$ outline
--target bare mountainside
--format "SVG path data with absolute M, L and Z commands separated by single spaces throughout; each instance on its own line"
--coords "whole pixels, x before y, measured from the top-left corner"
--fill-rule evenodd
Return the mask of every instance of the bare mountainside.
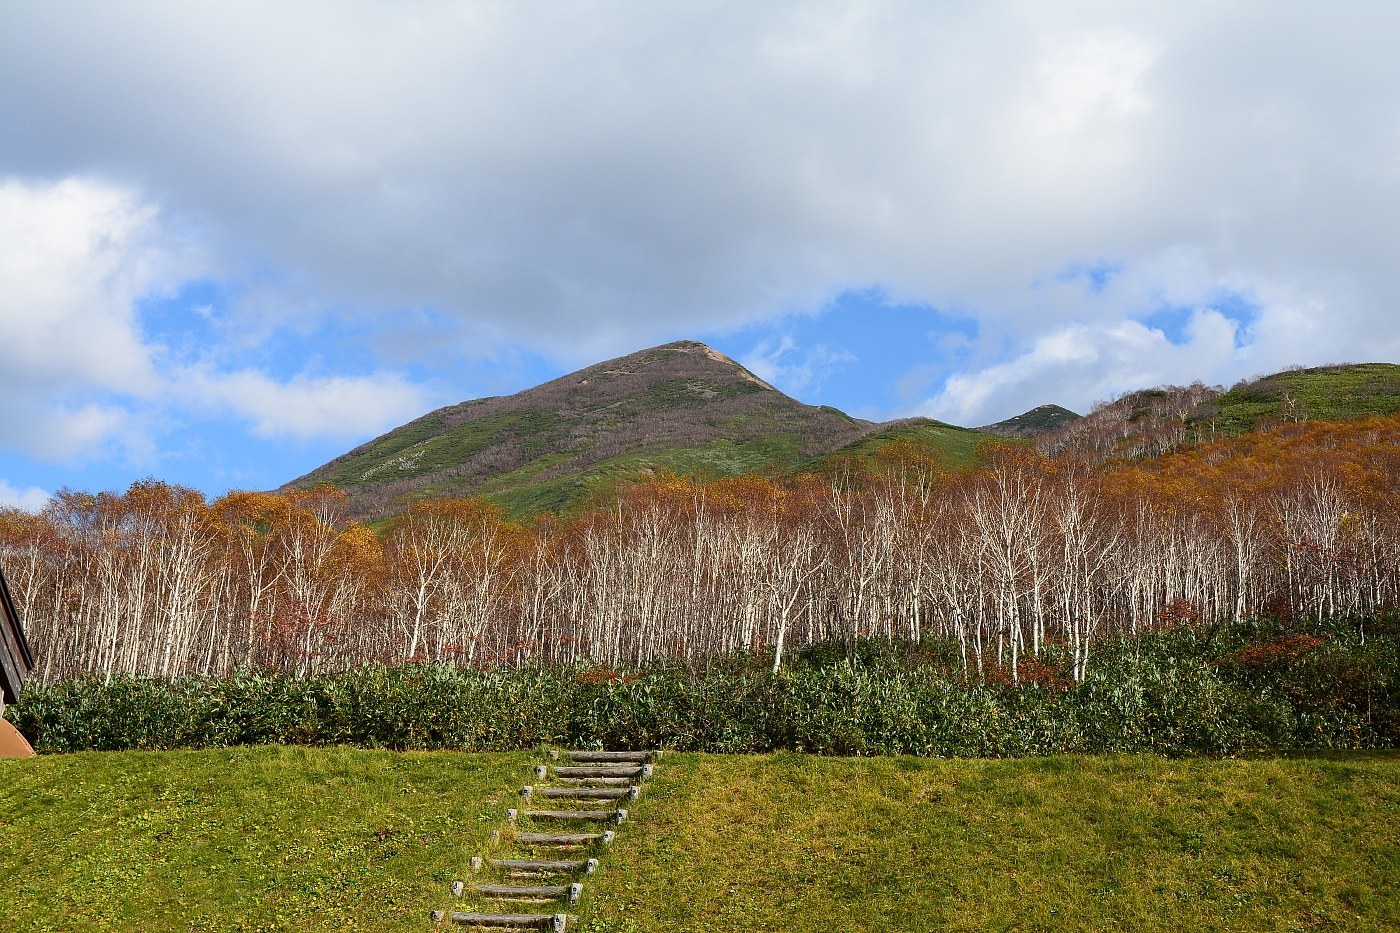
M 298 489 L 328 482 L 348 492 L 352 514 L 371 520 L 402 512 L 415 499 L 433 496 L 484 496 L 518 515 L 565 507 L 611 488 L 616 482 L 659 470 L 720 476 L 767 469 L 784 471 L 859 439 L 876 426 L 831 408 L 805 405 L 781 393 L 737 363 L 702 343 L 684 340 L 603 362 L 515 395 L 474 400 L 436 410 L 368 442 L 287 485 Z

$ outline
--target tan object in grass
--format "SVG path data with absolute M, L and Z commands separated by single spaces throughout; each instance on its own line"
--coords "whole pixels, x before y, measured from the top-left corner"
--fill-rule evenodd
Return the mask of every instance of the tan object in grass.
M 21 758 L 34 757 L 36 753 L 22 734 L 8 721 L 0 717 L 0 758 Z

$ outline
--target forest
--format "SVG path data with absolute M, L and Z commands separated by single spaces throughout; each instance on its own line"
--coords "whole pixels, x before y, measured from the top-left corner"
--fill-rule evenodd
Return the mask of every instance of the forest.
M 480 500 L 424 500 L 382 529 L 347 520 L 342 496 L 330 487 L 284 495 L 235 491 L 210 502 L 197 491 L 148 479 L 120 494 L 61 491 L 43 513 L 0 512 L 0 555 L 36 653 L 36 679 L 50 683 L 77 675 L 218 676 L 245 669 L 303 675 L 373 664 L 443 662 L 462 667 L 597 664 L 618 669 L 661 659 L 689 661 L 746 651 L 766 651 L 776 672 L 793 648 L 826 641 L 947 639 L 965 681 L 1020 680 L 1047 651 L 1062 659 L 1066 676 L 1082 681 L 1103 640 L 1190 625 L 1211 625 L 1261 614 L 1299 620 L 1371 614 L 1400 603 L 1400 416 L 1350 421 L 1287 424 L 1141 461 L 1050 457 L 1027 445 L 990 445 L 974 470 L 946 469 L 926 449 L 899 443 L 820 473 L 774 478 L 755 475 L 704 482 L 670 476 L 653 476 L 594 508 L 517 525 Z

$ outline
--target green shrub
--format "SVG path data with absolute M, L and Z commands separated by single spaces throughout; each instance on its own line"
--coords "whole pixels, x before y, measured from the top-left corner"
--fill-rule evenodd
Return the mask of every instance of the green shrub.
M 553 743 L 593 747 L 662 747 L 719 754 L 787 750 L 834 755 L 1014 757 L 1093 752 L 1150 752 L 1168 756 L 1229 755 L 1252 750 L 1395 747 L 1400 741 L 1400 624 L 1387 617 L 1299 624 L 1265 620 L 1219 628 L 1183 628 L 1100 644 L 1083 683 L 1071 684 L 1057 648 L 1025 661 L 1014 683 L 1004 668 L 990 668 L 986 683 L 965 683 L 954 643 L 906 643 L 871 640 L 804 646 L 776 676 L 762 654 L 722 658 L 695 669 L 667 663 L 624 672 L 595 667 L 467 670 L 445 665 L 377 667 L 300 677 L 246 672 L 219 679 L 89 678 L 30 688 L 6 713 L 40 751 L 197 748 L 270 743 L 503 752 Z

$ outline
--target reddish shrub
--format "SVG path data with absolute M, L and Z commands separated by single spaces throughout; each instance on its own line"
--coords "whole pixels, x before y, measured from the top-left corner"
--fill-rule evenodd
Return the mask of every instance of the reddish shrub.
M 1262 644 L 1243 648 L 1226 656 L 1218 661 L 1218 666 L 1249 670 L 1264 670 L 1292 662 L 1324 645 L 1323 639 L 1305 635 L 1275 637 Z
M 1002 686 L 1036 686 L 1055 691 L 1068 690 L 1072 685 L 1072 679 L 1059 669 L 1034 657 L 1019 658 L 1014 675 L 1011 665 L 993 663 L 986 666 L 984 673 L 984 682 L 991 685 Z

